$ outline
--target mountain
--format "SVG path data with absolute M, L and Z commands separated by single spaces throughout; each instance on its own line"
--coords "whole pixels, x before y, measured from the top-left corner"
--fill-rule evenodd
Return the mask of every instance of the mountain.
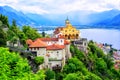
M 43 25 L 50 25 L 51 23 L 51 21 L 42 15 L 38 14 L 28 13 L 26 14 L 24 14 L 36 23 L 36 26 Z
M 115 26 L 120 26 L 120 14 L 116 15 L 115 17 L 109 21 L 108 25 Z
M 16 20 L 16 23 L 21 26 L 23 25 L 34 24 L 34 21 L 33 21 L 29 18 L 23 13 L 12 8 L 8 6 L 0 6 L 0 14 L 2 14 L 6 16 L 8 16 L 8 18 L 11 25 L 13 19 Z
M 117 26 L 120 26 L 120 12 L 119 14 L 115 16 L 110 19 L 107 19 L 100 22 L 95 25 L 108 26 L 112 26 L 118 29 L 119 28 L 120 30 L 120 27 Z
M 96 24 L 103 25 L 104 24 L 105 25 L 106 24 L 117 15 L 120 13 L 120 11 L 115 9 L 110 10 L 101 12 L 95 13 L 88 15 L 88 20 L 89 18 L 90 22 L 89 24 L 96 25 Z
M 13 19 L 15 19 L 18 25 L 20 26 L 25 25 L 40 26 L 62 26 L 66 23 L 64 22 L 67 17 L 68 16 L 70 20 L 73 25 L 86 25 L 99 26 L 97 25 L 102 26 L 106 26 L 110 25 L 115 26 L 120 25 L 120 11 L 115 9 L 110 10 L 101 12 L 85 11 L 86 10 L 73 11 L 62 14 L 40 14 L 26 13 L 26 14 L 20 11 L 18 11 L 12 8 L 13 7 L 5 6 L 0 6 L 0 14 L 2 14 L 8 16 L 8 18 L 11 25 Z

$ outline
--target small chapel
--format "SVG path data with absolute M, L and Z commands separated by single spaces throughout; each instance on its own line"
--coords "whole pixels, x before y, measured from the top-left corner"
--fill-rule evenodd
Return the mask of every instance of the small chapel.
M 65 37 L 65 39 L 72 40 L 79 39 L 80 38 L 79 33 L 80 35 L 80 31 L 78 30 L 73 26 L 72 25 L 69 20 L 68 17 L 65 21 L 65 26 L 64 27 L 60 27 L 56 28 L 54 32 L 54 36 L 56 37 L 60 35 L 61 35 Z

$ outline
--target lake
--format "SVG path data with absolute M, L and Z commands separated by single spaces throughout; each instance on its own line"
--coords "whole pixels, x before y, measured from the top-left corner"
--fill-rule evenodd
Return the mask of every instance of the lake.
M 87 38 L 88 40 L 92 40 L 97 42 L 100 43 L 106 43 L 114 45 L 113 46 L 113 48 L 120 49 L 120 30 L 114 29 L 80 29 L 80 36 L 83 38 Z M 44 31 L 48 34 L 52 34 L 53 32 L 53 30 L 49 30 L 51 31 Z

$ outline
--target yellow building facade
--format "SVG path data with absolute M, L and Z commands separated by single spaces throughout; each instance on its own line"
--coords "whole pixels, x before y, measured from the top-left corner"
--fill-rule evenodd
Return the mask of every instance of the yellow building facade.
M 65 22 L 65 27 L 60 27 L 55 29 L 54 34 L 58 34 L 61 33 L 65 38 L 66 39 L 72 40 L 77 39 L 81 38 L 80 37 L 80 31 L 78 30 L 73 26 L 72 25 L 69 20 L 70 19 L 66 19 Z

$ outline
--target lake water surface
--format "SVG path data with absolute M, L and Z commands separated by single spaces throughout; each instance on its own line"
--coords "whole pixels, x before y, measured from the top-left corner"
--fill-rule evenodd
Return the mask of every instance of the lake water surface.
M 89 40 L 91 40 L 95 41 L 99 43 L 106 43 L 114 45 L 113 46 L 113 48 L 120 49 L 120 30 L 114 29 L 80 29 L 80 33 L 81 37 L 86 38 Z M 49 30 L 51 31 L 45 31 L 46 33 L 51 34 L 53 33 L 53 30 Z

